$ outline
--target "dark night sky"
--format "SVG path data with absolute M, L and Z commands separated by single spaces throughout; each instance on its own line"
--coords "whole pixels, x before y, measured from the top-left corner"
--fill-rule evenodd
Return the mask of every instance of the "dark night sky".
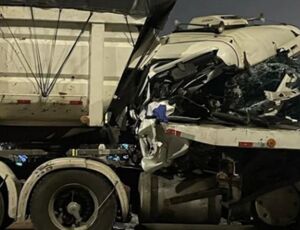
M 300 26 L 300 0 L 178 0 L 177 4 L 170 17 L 169 22 L 166 27 L 166 32 L 170 32 L 173 27 L 175 19 L 179 19 L 181 22 L 185 22 L 189 21 L 192 17 L 196 16 L 216 14 L 233 14 L 241 16 L 250 17 L 257 16 L 261 13 L 264 13 L 268 23 L 274 23 L 283 22 L 292 24 Z

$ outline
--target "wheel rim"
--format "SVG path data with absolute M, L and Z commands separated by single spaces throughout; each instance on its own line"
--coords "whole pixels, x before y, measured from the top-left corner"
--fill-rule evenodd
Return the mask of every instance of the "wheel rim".
M 85 230 L 92 226 L 96 220 L 98 216 L 98 211 L 99 203 L 97 197 L 94 192 L 87 187 L 79 184 L 68 184 L 59 188 L 52 196 L 50 200 L 48 210 L 49 216 L 53 224 L 59 229 Z

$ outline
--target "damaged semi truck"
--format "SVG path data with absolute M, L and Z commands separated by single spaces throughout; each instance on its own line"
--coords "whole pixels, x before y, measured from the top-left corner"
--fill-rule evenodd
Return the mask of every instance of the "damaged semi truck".
M 1 179 L 0 208 L 1 230 L 14 221 L 21 222 L 31 218 L 36 229 L 42 230 L 59 229 L 112 229 L 115 222 L 128 222 L 132 213 L 138 213 L 140 223 L 154 223 L 219 224 L 222 218 L 229 223 L 255 224 L 263 229 L 272 228 L 299 228 L 300 200 L 299 142 L 300 50 L 300 29 L 289 25 L 265 25 L 253 19 L 245 19 L 230 15 L 220 15 L 194 18 L 190 23 L 177 23 L 176 29 L 172 34 L 159 38 L 159 33 L 175 3 L 173 0 L 129 1 L 62 1 L 19 0 L 15 1 L 1 1 L 0 11 L 0 35 L 1 61 L 0 68 L 0 175 Z

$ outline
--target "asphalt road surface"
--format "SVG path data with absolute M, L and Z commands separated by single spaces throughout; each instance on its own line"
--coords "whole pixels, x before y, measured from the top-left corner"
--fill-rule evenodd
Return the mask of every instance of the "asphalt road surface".
M 256 230 L 252 227 L 240 226 L 223 226 L 225 225 L 220 226 L 202 225 L 203 226 L 195 225 L 188 225 L 190 226 L 184 225 L 170 225 L 164 224 L 166 225 L 159 224 L 161 225 L 152 224 L 145 227 L 146 228 L 141 228 L 141 230 L 187 230 Z M 33 229 L 31 223 L 24 223 L 22 224 L 14 225 L 9 228 L 11 230 L 15 229 L 16 230 L 31 230 Z M 125 229 L 128 230 L 132 230 L 130 229 Z
M 149 225 L 145 230 L 256 230 L 252 227 L 238 226 L 223 226 L 225 225 L 220 226 L 202 225 L 188 225 L 190 226 L 184 225 L 160 225 L 162 224 L 158 225 L 152 224 L 153 225 Z
M 24 223 L 15 225 L 13 225 L 7 229 L 13 230 L 11 229 L 19 229 L 17 230 L 25 229 L 23 230 L 27 229 L 25 230 L 31 229 L 29 230 L 33 229 L 32 224 L 29 222 Z

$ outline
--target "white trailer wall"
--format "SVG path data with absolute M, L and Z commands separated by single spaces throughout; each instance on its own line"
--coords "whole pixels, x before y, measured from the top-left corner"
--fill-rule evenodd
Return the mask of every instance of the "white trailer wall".
M 59 9 L 44 9 L 24 7 L 6 7 L 2 6 L 0 12 L 3 16 L 0 21 L 0 124 L 17 125 L 80 125 L 84 122 L 91 126 L 101 126 L 104 114 L 111 101 L 138 36 L 138 27 L 144 24 L 144 18 L 135 18 L 119 14 L 105 13 L 94 13 L 86 27 L 84 32 L 62 71 L 54 87 L 49 96 L 43 97 L 34 76 L 43 76 L 44 82 L 48 81 L 48 85 L 52 82 L 59 69 L 85 24 L 91 12 L 68 9 L 62 9 L 59 22 Z M 53 60 L 51 70 L 48 72 L 51 59 Z M 39 68 L 38 59 L 40 55 L 41 67 Z M 57 27 L 57 38 L 54 42 Z

